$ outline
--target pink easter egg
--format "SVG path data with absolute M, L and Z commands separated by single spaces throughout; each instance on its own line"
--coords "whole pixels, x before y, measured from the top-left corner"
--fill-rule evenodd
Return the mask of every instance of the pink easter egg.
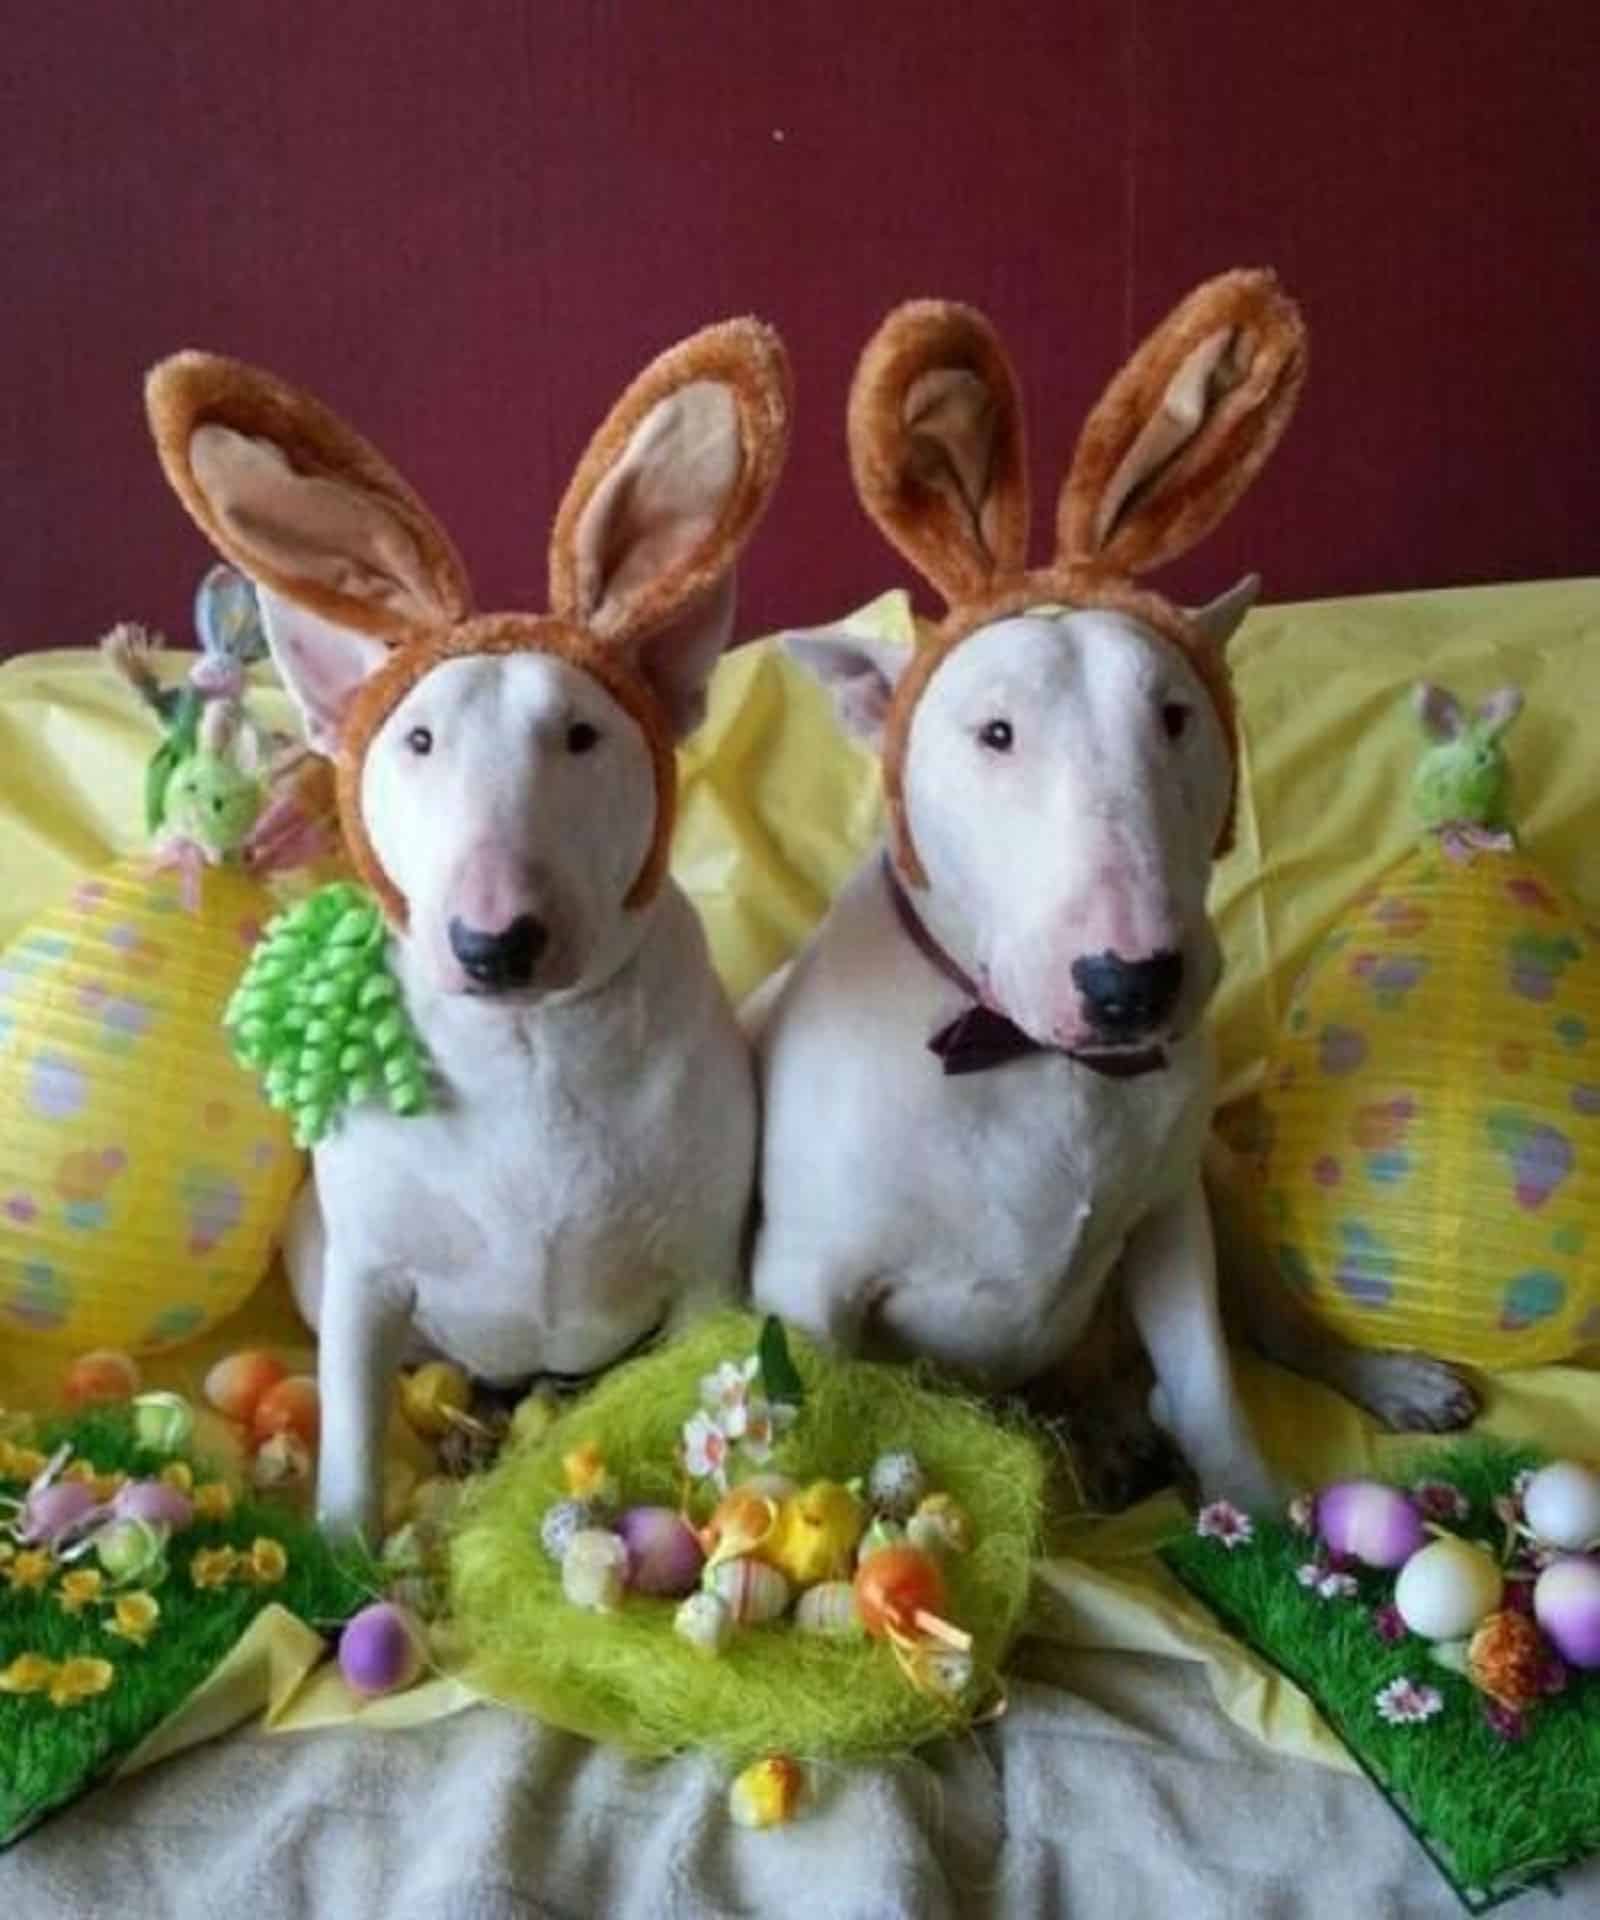
M 662 1506 L 638 1506 L 624 1511 L 613 1527 L 628 1549 L 627 1585 L 639 1593 L 681 1598 L 693 1590 L 700 1578 L 705 1555 L 694 1532 L 675 1510 Z
M 1397 1569 L 1426 1543 L 1426 1535 L 1421 1515 L 1407 1496 L 1395 1488 L 1372 1480 L 1352 1480 L 1331 1485 L 1316 1498 L 1316 1521 L 1318 1533 L 1330 1549 L 1380 1569 Z
M 1534 1612 L 1538 1624 L 1561 1655 L 1571 1666 L 1586 1669 L 1600 1668 L 1600 1560 L 1584 1556 L 1570 1556 L 1555 1561 L 1543 1570 L 1534 1588 Z

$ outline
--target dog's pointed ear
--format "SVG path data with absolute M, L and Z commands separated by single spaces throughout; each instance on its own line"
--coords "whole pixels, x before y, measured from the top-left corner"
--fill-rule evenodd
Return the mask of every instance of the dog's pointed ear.
M 734 565 L 776 486 L 787 448 L 790 406 L 788 360 L 777 334 L 752 319 L 712 325 L 664 353 L 631 384 L 589 444 L 558 511 L 549 548 L 551 610 L 627 656 L 654 687 L 681 733 L 692 729 L 703 712 L 705 681 L 732 632 Z
M 1278 442 L 1294 410 L 1306 369 L 1307 341 L 1299 311 L 1268 271 L 1235 271 L 1197 287 L 1149 336 L 1113 380 L 1085 423 L 1060 499 L 1057 525 L 1058 561 L 1131 576 L 1162 565 L 1187 551 L 1221 520 L 1249 485 Z
M 410 628 L 454 623 L 471 611 L 465 572 L 451 542 L 417 495 L 373 448 L 316 400 L 265 373 L 220 356 L 185 351 L 158 364 L 146 380 L 147 413 L 163 469 L 190 514 L 222 555 L 259 586 L 314 615 L 360 633 L 393 635 Z
M 784 651 L 806 669 L 831 696 L 840 725 L 852 736 L 874 746 L 880 743 L 894 689 L 912 659 L 912 651 L 891 639 L 843 626 L 829 626 L 785 633 L 780 643 Z
M 905 303 L 888 315 L 863 351 L 849 398 L 848 431 L 854 481 L 863 507 L 891 542 L 950 604 L 979 596 L 998 578 L 1025 566 L 1029 515 L 1024 424 L 1018 386 L 1010 361 L 994 329 L 980 312 L 954 303 L 926 300 Z
M 1259 597 L 1261 582 L 1259 574 L 1251 573 L 1244 576 L 1233 586 L 1203 606 L 1189 610 L 1190 621 L 1201 645 L 1211 655 L 1220 658 Z

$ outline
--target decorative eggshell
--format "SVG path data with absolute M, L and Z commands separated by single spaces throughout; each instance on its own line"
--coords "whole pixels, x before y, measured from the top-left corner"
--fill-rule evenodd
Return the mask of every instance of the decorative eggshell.
M 746 1557 L 738 1557 L 726 1560 L 709 1569 L 705 1577 L 707 1590 L 717 1595 L 727 1604 L 735 1622 L 741 1625 L 762 1624 L 779 1618 L 788 1608 L 791 1587 L 781 1572 L 761 1561 Z
M 269 1267 L 305 1166 L 286 1123 L 237 1065 L 221 1019 L 260 926 L 274 912 L 271 892 L 244 872 L 214 867 L 204 874 L 198 913 L 186 909 L 177 873 L 153 873 L 143 849 L 103 870 L 24 928 L 0 955 L 0 990 L 8 1027 L 0 1067 L 0 1337 L 72 1354 L 105 1347 L 140 1355 L 191 1340 L 245 1302 Z
M 578 1531 L 572 1538 L 562 1562 L 562 1582 L 564 1595 L 571 1604 L 596 1611 L 611 1612 L 619 1608 L 623 1600 L 628 1562 L 628 1549 L 616 1535 L 598 1528 Z
M 69 1408 L 76 1409 L 93 1404 L 126 1401 L 139 1391 L 141 1380 L 139 1368 L 130 1355 L 113 1350 L 101 1349 L 80 1356 L 68 1369 L 63 1385 L 63 1396 Z
M 628 1549 L 628 1586 L 637 1592 L 678 1598 L 691 1592 L 700 1578 L 705 1556 L 692 1529 L 674 1509 L 662 1506 L 639 1506 L 623 1511 L 614 1528 Z
M 820 1583 L 801 1594 L 795 1609 L 795 1625 L 801 1631 L 825 1637 L 840 1638 L 857 1637 L 865 1631 L 857 1605 L 853 1583 L 847 1579 Z
M 913 1452 L 902 1450 L 884 1453 L 875 1460 L 869 1472 L 867 1486 L 868 1499 L 874 1510 L 892 1520 L 904 1521 L 910 1516 L 924 1496 L 927 1484 L 923 1469 Z
M 1425 1544 L 1427 1536 L 1421 1515 L 1411 1499 L 1394 1487 L 1373 1480 L 1353 1480 L 1330 1485 L 1316 1500 L 1316 1523 L 1319 1534 L 1332 1551 L 1358 1559 L 1371 1567 L 1391 1570 L 1403 1567 Z
M 1499 1605 L 1503 1590 L 1502 1572 L 1491 1556 L 1481 1548 L 1454 1537 L 1443 1537 L 1422 1548 L 1402 1567 L 1395 1587 L 1394 1604 L 1406 1626 L 1425 1639 L 1442 1642 L 1464 1638 Z
M 1529 1528 L 1538 1541 L 1573 1552 L 1581 1551 L 1600 1541 L 1600 1473 L 1576 1461 L 1557 1461 L 1539 1470 L 1528 1483 L 1523 1494 L 1523 1515 Z
M 260 1350 L 248 1350 L 229 1355 L 215 1363 L 206 1375 L 203 1386 L 204 1398 L 215 1408 L 229 1418 L 248 1425 L 252 1421 L 257 1405 L 266 1393 L 287 1377 L 287 1368 L 274 1354 Z
M 1534 1612 L 1539 1625 L 1564 1659 L 1573 1666 L 1585 1669 L 1600 1668 L 1600 1560 L 1575 1556 L 1555 1561 L 1541 1573 L 1534 1590 Z
M 594 1529 L 602 1525 L 603 1515 L 593 1502 L 569 1497 L 554 1502 L 545 1512 L 539 1530 L 541 1544 L 546 1554 L 559 1565 L 563 1560 L 574 1535 L 581 1531 Z
M 194 1432 L 194 1413 L 188 1402 L 180 1395 L 169 1392 L 151 1392 L 137 1396 L 132 1403 L 133 1436 L 139 1445 L 160 1453 L 174 1454 L 189 1444 Z
M 391 1602 L 377 1602 L 361 1610 L 347 1623 L 340 1638 L 338 1656 L 341 1673 L 350 1690 L 367 1699 L 401 1691 L 417 1682 L 426 1661 L 423 1631 L 407 1610 Z
M 715 1593 L 703 1591 L 692 1594 L 683 1601 L 674 1615 L 674 1628 L 677 1635 L 702 1652 L 714 1655 L 721 1654 L 732 1634 L 734 1625 L 732 1613 L 726 1602 Z

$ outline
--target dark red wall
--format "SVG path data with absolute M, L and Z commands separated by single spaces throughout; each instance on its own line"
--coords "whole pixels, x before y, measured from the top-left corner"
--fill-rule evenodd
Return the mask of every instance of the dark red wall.
M 989 308 L 1014 345 L 1031 404 L 1039 487 L 1051 494 L 1084 407 L 1136 336 L 1192 281 L 1232 263 L 1274 262 L 1309 310 L 1315 349 L 1309 398 L 1270 479 L 1177 583 L 1201 591 L 1256 563 L 1276 598 L 1600 569 L 1596 463 L 1600 304 L 1595 117 L 1600 21 L 1595 0 L 790 0 L 460 0 L 454 5 L 295 0 L 4 0 L 0 14 L 5 359 L 0 404 L 6 542 L 0 581 L 0 649 L 83 642 L 117 615 L 163 619 L 179 634 L 202 550 L 157 476 L 138 410 L 142 367 L 175 345 L 201 344 L 255 358 L 323 393 L 389 451 L 458 533 L 486 605 L 535 602 L 542 592 L 544 530 L 565 476 L 599 412 L 647 355 L 708 318 L 754 309 L 786 332 L 798 368 L 798 438 L 789 476 L 747 573 L 746 626 L 817 618 L 905 575 L 854 511 L 842 457 L 841 409 L 854 354 L 888 304 L 912 293 L 956 294 Z

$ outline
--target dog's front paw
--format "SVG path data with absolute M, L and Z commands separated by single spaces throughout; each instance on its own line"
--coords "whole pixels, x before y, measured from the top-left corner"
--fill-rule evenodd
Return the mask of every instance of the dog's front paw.
M 1449 1364 L 1416 1352 L 1359 1352 L 1351 1356 L 1346 1392 L 1386 1427 L 1396 1431 L 1445 1433 L 1471 1425 L 1480 1409 L 1480 1396 L 1465 1375 Z

